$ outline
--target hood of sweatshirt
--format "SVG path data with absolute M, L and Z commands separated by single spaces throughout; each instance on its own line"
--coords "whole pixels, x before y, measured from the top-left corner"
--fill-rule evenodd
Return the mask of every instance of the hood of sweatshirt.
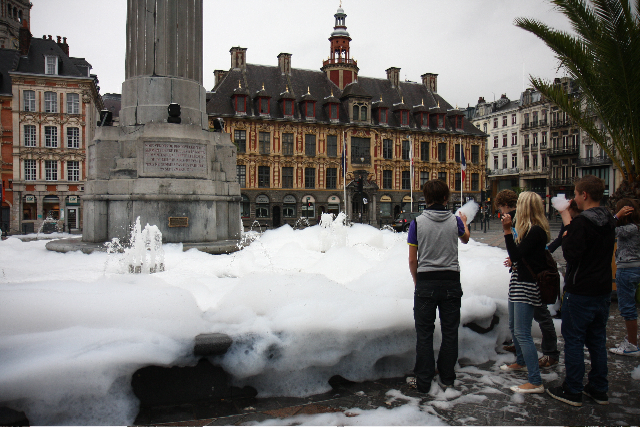
M 606 207 L 600 206 L 583 211 L 581 215 L 582 215 L 597 226 L 601 226 L 608 225 L 615 228 L 615 221 L 612 215 Z
M 447 220 L 453 216 L 453 212 L 452 214 L 449 210 L 432 210 L 426 209 L 428 210 L 423 211 L 423 214 L 433 221 L 438 222 L 443 222 Z

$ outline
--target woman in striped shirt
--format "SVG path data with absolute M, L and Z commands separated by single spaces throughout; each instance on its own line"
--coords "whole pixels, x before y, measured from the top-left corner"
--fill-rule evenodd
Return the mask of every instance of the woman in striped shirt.
M 517 237 L 514 239 L 511 227 L 514 220 L 507 214 L 501 218 L 511 269 L 511 275 L 508 304 L 509 314 L 509 325 L 516 350 L 516 363 L 509 365 L 502 365 L 501 369 L 507 371 L 523 371 L 528 372 L 528 383 L 511 387 L 512 391 L 519 393 L 544 393 L 538 362 L 537 351 L 531 335 L 534 308 L 542 305 L 539 289 L 533 276 L 523 261 L 524 259 L 535 274 L 545 269 L 545 254 L 546 246 L 550 239 L 549 225 L 544 213 L 543 203 L 539 195 L 533 192 L 524 192 L 519 195 L 516 209 L 515 228 Z

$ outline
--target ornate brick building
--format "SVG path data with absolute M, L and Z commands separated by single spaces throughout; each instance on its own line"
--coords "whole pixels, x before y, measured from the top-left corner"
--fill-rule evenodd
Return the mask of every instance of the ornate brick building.
M 81 229 L 82 194 L 84 190 L 86 150 L 87 142 L 92 140 L 102 103 L 96 77 L 90 74 L 91 65 L 82 58 L 70 57 L 66 38 L 59 37 L 55 40 L 50 36 L 39 39 L 32 37 L 25 19 L 19 37 L 20 41 L 18 50 L 3 52 L 8 56 L 13 56 L 7 73 L 10 77 L 12 125 L 12 177 L 7 185 L 12 191 L 11 199 L 7 201 L 11 208 L 10 233 L 32 232 L 39 229 L 45 219 L 50 218 L 57 221 L 58 228 L 72 231 Z
M 243 197 L 242 216 L 246 227 L 255 220 L 273 227 L 307 217 L 313 224 L 320 213 L 346 211 L 353 221 L 381 225 L 390 223 L 400 211 L 424 207 L 421 188 L 425 180 L 439 178 L 448 183 L 452 191 L 452 207 L 460 204 L 461 184 L 465 201 L 469 196 L 479 201 L 485 174 L 485 135 L 465 119 L 464 112 L 448 104 L 437 92 L 437 74 L 423 74 L 421 83 L 400 81 L 400 68 L 387 68 L 387 79 L 360 77 L 356 61 L 351 59 L 345 12 L 340 8 L 335 15 L 335 26 L 330 38 L 330 54 L 319 71 L 292 68 L 292 54 L 280 53 L 277 66 L 247 64 L 247 49 L 238 47 L 231 48 L 231 68 L 227 71 L 215 70 L 216 85 L 208 97 L 207 110 L 212 128 L 218 125 L 217 118 L 224 118 L 224 130 L 230 133 L 238 149 L 237 171 Z M 467 162 L 465 182 L 461 183 L 460 146 Z M 342 154 L 346 152 L 346 182 L 343 177 Z

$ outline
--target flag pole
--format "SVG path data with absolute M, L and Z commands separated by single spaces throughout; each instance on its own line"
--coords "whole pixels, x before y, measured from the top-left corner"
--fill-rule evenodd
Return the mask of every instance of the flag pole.
M 463 194 L 464 176 L 463 165 L 463 160 L 464 156 L 463 151 L 463 147 L 461 139 L 460 140 L 460 149 L 461 169 L 461 208 L 463 205 Z
M 344 205 L 344 209 L 345 215 L 349 216 L 348 215 L 347 212 L 346 179 L 346 131 L 344 131 L 343 134 L 343 143 L 342 158 L 343 180 L 343 190 L 344 194 L 343 197 Z
M 410 207 L 412 213 L 413 211 L 413 183 L 414 179 L 413 174 L 414 174 L 413 169 L 413 147 L 412 143 L 411 134 L 407 135 L 410 143 L 410 192 L 411 202 Z

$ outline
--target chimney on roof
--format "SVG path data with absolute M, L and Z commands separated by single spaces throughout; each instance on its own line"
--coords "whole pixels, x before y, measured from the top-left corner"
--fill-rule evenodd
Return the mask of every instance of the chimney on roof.
M 238 47 L 233 47 L 230 49 L 231 57 L 231 69 L 239 69 L 246 70 L 246 48 Z
M 69 47 L 67 43 L 67 39 L 65 36 L 62 40 L 64 41 L 61 41 L 61 37 L 59 36 L 57 36 L 57 44 L 66 55 L 69 56 Z
M 484 97 L 479 97 L 477 104 L 481 104 L 486 102 L 485 101 Z
M 23 24 L 19 31 L 19 49 L 22 56 L 27 56 L 30 48 L 31 38 L 32 40 L 32 35 L 29 29 L 28 23 L 26 19 L 24 19 Z
M 48 40 L 53 40 L 52 37 L 52 35 L 48 35 Z
M 224 78 L 227 74 L 227 71 L 223 70 L 214 70 L 215 82 L 214 87 L 217 87 L 218 85 Z
M 278 58 L 278 64 L 282 75 L 291 75 L 291 59 L 292 55 L 288 53 L 280 53 L 277 58 Z
M 398 88 L 399 86 L 400 72 L 400 68 L 392 67 L 391 67 L 386 70 L 388 80 L 391 82 L 392 88 Z
M 437 78 L 438 74 L 430 73 L 426 73 L 421 76 L 422 78 L 422 83 L 430 90 L 434 93 L 437 93 Z

